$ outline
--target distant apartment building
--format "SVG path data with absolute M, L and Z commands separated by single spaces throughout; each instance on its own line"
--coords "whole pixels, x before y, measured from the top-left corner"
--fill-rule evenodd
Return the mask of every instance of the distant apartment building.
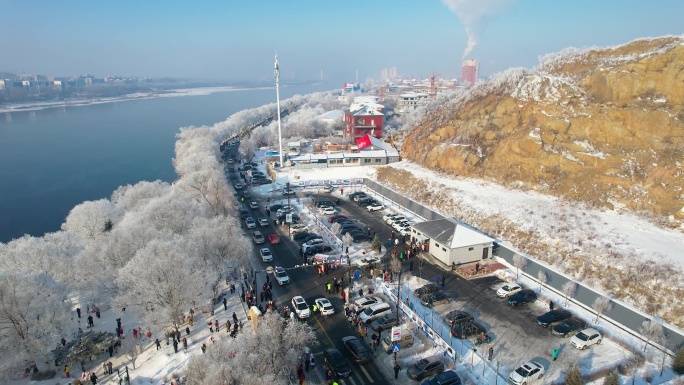
M 468 60 L 463 62 L 462 71 L 462 83 L 465 85 L 469 85 L 471 86 L 475 84 L 478 78 L 478 71 L 479 63 L 474 60 Z
M 412 111 L 416 109 L 420 106 L 427 104 L 429 95 L 426 93 L 411 92 L 407 92 L 400 95 L 398 100 L 398 104 L 397 113 L 407 113 Z

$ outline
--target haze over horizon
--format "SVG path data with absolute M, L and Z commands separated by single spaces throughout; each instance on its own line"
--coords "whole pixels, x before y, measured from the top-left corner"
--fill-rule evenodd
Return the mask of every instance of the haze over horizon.
M 434 71 L 444 77 L 459 77 L 462 59 L 477 59 L 480 63 L 480 75 L 488 76 L 511 67 L 533 67 L 541 55 L 565 48 L 618 45 L 638 38 L 684 34 L 680 18 L 684 11 L 684 2 L 672 0 L 653 2 L 626 0 L 555 2 L 540 3 L 517 0 L 374 1 L 320 2 L 309 0 L 292 3 L 270 0 L 255 2 L 232 2 L 210 1 L 191 5 L 176 0 L 162 4 L 125 0 L 114 3 L 69 0 L 58 2 L 10 1 L 0 6 L 4 14 L 0 35 L 11 38 L 0 39 L 0 71 L 65 76 L 80 74 L 188 78 L 196 79 L 265 81 L 273 78 L 273 55 L 278 52 L 282 80 L 318 80 L 322 69 L 325 80 L 340 79 L 354 81 L 358 69 L 359 80 L 378 77 L 382 68 L 395 67 L 400 75 L 423 77 Z

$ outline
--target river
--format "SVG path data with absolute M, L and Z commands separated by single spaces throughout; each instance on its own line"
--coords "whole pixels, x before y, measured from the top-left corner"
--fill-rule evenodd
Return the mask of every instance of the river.
M 84 201 L 108 198 L 117 187 L 145 180 L 174 181 L 176 177 L 172 164 L 175 137 L 180 127 L 210 125 L 224 120 L 235 112 L 275 102 L 275 89 L 254 89 L 219 92 L 204 95 L 151 98 L 81 106 L 57 107 L 40 110 L 0 113 L 0 242 L 7 242 L 26 234 L 37 236 L 58 230 L 71 209 L 76 205 Z M 282 100 L 295 95 L 334 89 L 333 84 L 281 87 Z

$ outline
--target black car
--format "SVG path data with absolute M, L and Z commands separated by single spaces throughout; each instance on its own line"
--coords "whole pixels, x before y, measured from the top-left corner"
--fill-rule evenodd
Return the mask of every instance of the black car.
M 273 204 L 275 205 L 271 205 L 269 208 L 270 211 L 275 213 L 279 209 L 283 208 L 285 206 L 282 204 Z
M 315 245 L 307 248 L 305 255 L 310 256 L 320 253 L 323 253 L 332 251 L 332 249 L 329 245 L 321 244 L 319 245 Z
M 528 289 L 524 289 L 520 291 L 509 297 L 508 304 L 512 306 L 516 306 L 520 304 L 524 304 L 536 301 L 537 295 L 532 290 Z
M 421 385 L 460 385 L 462 382 L 460 378 L 457 373 L 453 369 L 448 371 L 444 372 L 435 376 L 428 380 L 421 383 Z
M 294 240 L 300 243 L 304 243 L 304 239 L 311 236 L 317 236 L 318 238 L 318 235 L 314 233 L 304 232 L 300 232 L 295 234 L 294 233 L 293 238 Z
M 375 320 L 370 324 L 370 328 L 376 332 L 380 332 L 386 329 L 388 329 L 398 324 L 396 315 L 392 314 L 387 314 Z
M 415 294 L 418 296 L 423 296 L 423 295 L 439 291 L 440 287 L 436 284 L 427 284 L 418 289 L 415 290 Z
M 340 233 L 344 235 L 345 234 L 350 233 L 352 236 L 356 234 L 363 234 L 363 231 L 360 229 L 356 227 L 350 227 L 342 229 L 341 229 Z
M 357 204 L 360 205 L 369 204 L 374 201 L 374 198 L 368 197 L 360 199 L 357 200 Z
M 339 350 L 332 348 L 324 350 L 323 356 L 325 364 L 330 367 L 334 374 L 340 377 L 346 378 L 350 375 L 352 370 L 347 360 L 343 356 Z
M 368 362 L 371 356 L 371 353 L 368 347 L 360 340 L 354 336 L 348 336 L 343 338 L 342 337 L 342 342 L 351 355 L 355 362 L 359 363 L 363 363 Z
M 315 203 L 315 207 L 319 207 L 324 206 L 334 207 L 336 205 L 332 202 L 327 200 L 323 200 L 319 201 L 316 201 Z
M 294 213 L 292 213 L 292 221 L 291 223 L 295 224 L 299 222 L 300 220 L 300 218 L 298 214 Z M 277 219 L 280 221 L 285 221 L 287 213 L 283 213 L 283 214 L 277 216 Z
M 585 323 L 581 320 L 574 318 L 569 318 L 557 325 L 552 329 L 552 334 L 556 336 L 565 337 L 569 337 L 567 336 L 573 335 L 577 332 L 585 328 Z
M 451 333 L 453 337 L 461 339 L 467 338 L 472 336 L 476 336 L 482 334 L 486 334 L 486 329 L 482 325 L 478 323 L 473 321 L 467 322 L 461 322 L 452 324 L 451 329 Z
M 370 198 L 365 193 L 361 193 L 357 195 L 356 195 L 350 199 L 354 200 L 352 201 L 358 202 L 358 201 L 363 199 Z
M 445 319 L 452 325 L 457 323 L 470 322 L 474 320 L 473 316 L 468 313 L 464 311 L 459 310 L 455 310 L 446 314 Z
M 446 303 L 450 301 L 450 299 L 447 295 L 442 292 L 435 292 L 422 296 L 421 301 L 422 306 L 431 307 L 435 305 Z
M 240 209 L 240 216 L 242 220 L 244 220 L 251 215 L 249 211 L 245 209 Z
M 363 192 L 353 192 L 348 195 L 349 199 L 351 199 L 353 200 L 356 196 L 365 195 L 363 196 L 367 195 Z
M 352 237 L 353 241 L 358 243 L 363 242 L 367 242 L 372 241 L 372 238 L 369 236 L 362 233 L 358 234 L 360 233 L 354 234 L 352 232 Z
M 444 369 L 444 364 L 439 360 L 435 360 L 421 359 L 407 369 L 407 374 L 410 379 L 414 380 L 419 381 L 427 377 L 437 375 L 443 373 Z
M 537 318 L 537 323 L 543 327 L 547 327 L 552 324 L 562 321 L 571 317 L 573 315 L 569 311 L 561 309 L 554 309 L 542 315 Z
M 304 237 L 301 241 L 297 241 L 302 244 L 303 244 L 312 240 L 317 239 L 323 239 L 317 234 L 313 233 L 305 238 Z

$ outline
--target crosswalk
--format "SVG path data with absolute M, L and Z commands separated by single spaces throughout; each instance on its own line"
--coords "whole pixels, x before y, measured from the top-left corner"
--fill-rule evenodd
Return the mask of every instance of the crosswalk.
M 377 384 L 385 384 L 382 376 L 378 371 L 373 362 L 360 365 L 355 363 L 350 363 L 352 370 L 352 374 L 346 378 L 340 378 L 334 379 L 341 385 L 354 385 Z M 317 362 L 321 363 L 321 365 L 317 365 L 315 370 L 308 374 L 313 377 L 311 382 L 315 383 L 326 384 L 325 377 L 325 366 L 322 352 L 314 353 Z

